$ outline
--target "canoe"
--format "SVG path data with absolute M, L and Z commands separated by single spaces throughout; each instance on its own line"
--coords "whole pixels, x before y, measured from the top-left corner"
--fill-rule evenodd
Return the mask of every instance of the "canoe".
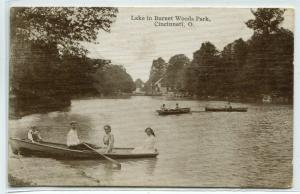
M 181 108 L 177 109 L 174 109 L 160 110 L 155 111 L 158 112 L 159 115 L 165 115 L 180 114 L 188 113 L 190 112 L 190 108 Z
M 215 108 L 205 107 L 205 111 L 210 112 L 247 112 L 248 108 Z
M 45 142 L 33 143 L 27 140 L 20 139 L 16 138 L 10 138 L 10 142 L 13 153 L 17 154 L 18 153 L 25 156 L 30 156 L 47 157 L 61 159 L 104 159 L 102 156 L 93 151 L 89 150 L 80 150 L 70 149 L 64 144 L 55 143 L 49 142 Z M 157 156 L 159 152 L 149 153 L 132 153 L 133 148 L 113 148 L 112 153 L 104 153 L 106 148 L 98 148 L 97 151 L 101 152 L 105 155 L 111 158 L 118 159 L 122 159 L 145 158 L 153 158 Z

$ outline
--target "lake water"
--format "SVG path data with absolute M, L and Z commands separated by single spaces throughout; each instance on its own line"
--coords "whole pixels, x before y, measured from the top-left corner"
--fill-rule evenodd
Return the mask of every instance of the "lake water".
M 160 155 L 155 159 L 118 160 L 122 163 L 122 170 L 115 169 L 106 161 L 62 161 L 44 158 L 26 157 L 19 158 L 20 164 L 15 161 L 15 157 L 10 153 L 9 173 L 40 185 L 95 186 L 151 186 L 204 187 L 290 187 L 292 180 L 292 152 L 293 128 L 292 124 L 293 114 L 292 106 L 286 105 L 265 105 L 232 103 L 232 106 L 247 106 L 249 111 L 244 113 L 232 112 L 196 112 L 189 114 L 160 116 L 154 111 L 164 103 L 169 107 L 175 107 L 176 101 L 167 101 L 160 97 L 150 97 L 139 96 L 128 99 L 96 99 L 74 100 L 68 112 L 53 112 L 46 114 L 38 114 L 30 115 L 18 120 L 9 120 L 10 136 L 25 138 L 28 127 L 34 125 L 38 126 L 45 141 L 65 143 L 70 121 L 75 120 L 80 123 L 79 137 L 84 141 L 101 145 L 104 133 L 103 126 L 110 123 L 115 139 L 115 147 L 135 147 L 141 144 L 146 137 L 144 131 L 147 126 L 153 128 L 157 137 L 157 147 Z M 195 111 L 202 111 L 206 105 L 215 106 L 224 106 L 225 102 L 189 101 L 179 101 L 180 107 L 190 107 Z

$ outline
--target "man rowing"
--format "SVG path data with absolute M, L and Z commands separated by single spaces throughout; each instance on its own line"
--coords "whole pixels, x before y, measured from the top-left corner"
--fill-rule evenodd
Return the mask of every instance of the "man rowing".
M 78 127 L 78 123 L 76 121 L 72 121 L 70 122 L 71 128 L 67 135 L 67 146 L 71 149 L 83 150 L 90 149 L 84 144 L 86 144 L 93 148 L 100 148 L 92 144 L 81 142 L 79 139 L 77 131 Z
M 77 129 L 78 125 L 76 121 L 71 121 L 70 124 L 71 128 L 67 135 L 67 146 L 72 149 L 81 149 L 82 147 L 82 145 L 80 141 L 78 136 Z
M 67 135 L 67 145 L 70 149 L 74 149 L 81 150 L 90 149 L 85 144 L 95 149 L 100 148 L 92 144 L 81 142 L 79 139 L 77 131 L 78 125 L 79 124 L 75 121 L 71 121 L 73 122 L 70 122 L 71 128 Z M 109 153 L 113 151 L 112 150 L 114 145 L 114 137 L 112 133 L 111 132 L 111 127 L 110 125 L 106 125 L 104 126 L 105 134 L 103 138 L 103 142 L 106 147 L 106 149 L 105 153 Z

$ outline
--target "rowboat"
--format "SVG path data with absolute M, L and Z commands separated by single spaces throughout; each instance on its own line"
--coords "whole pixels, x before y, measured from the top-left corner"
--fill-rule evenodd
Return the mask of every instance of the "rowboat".
M 156 113 L 157 111 L 159 115 L 165 115 L 180 114 L 188 113 L 190 112 L 190 108 L 181 108 L 177 109 L 172 109 L 160 110 L 156 110 Z
M 68 149 L 67 145 L 63 144 L 48 142 L 43 142 L 33 143 L 27 140 L 16 138 L 10 138 L 10 142 L 13 153 L 17 154 L 18 153 L 25 156 L 29 156 L 48 157 L 60 159 L 103 159 L 105 158 L 94 151 L 90 150 L 82 150 Z M 134 153 L 131 151 L 135 148 L 113 148 L 112 153 L 105 153 L 106 148 L 101 147 L 95 150 L 104 154 L 104 155 L 114 159 L 123 159 L 146 158 L 153 158 L 157 156 L 159 152 L 149 153 Z
M 205 107 L 205 111 L 210 112 L 247 112 L 248 108 L 215 108 Z

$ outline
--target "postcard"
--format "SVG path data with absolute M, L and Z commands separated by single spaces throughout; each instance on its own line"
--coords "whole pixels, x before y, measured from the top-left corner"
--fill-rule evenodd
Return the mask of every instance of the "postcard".
M 101 187 L 122 187 L 227 188 L 291 188 L 293 177 L 293 138 L 294 10 L 290 8 L 228 8 L 172 7 L 10 7 L 9 84 L 8 179 L 10 187 L 60 186 Z

